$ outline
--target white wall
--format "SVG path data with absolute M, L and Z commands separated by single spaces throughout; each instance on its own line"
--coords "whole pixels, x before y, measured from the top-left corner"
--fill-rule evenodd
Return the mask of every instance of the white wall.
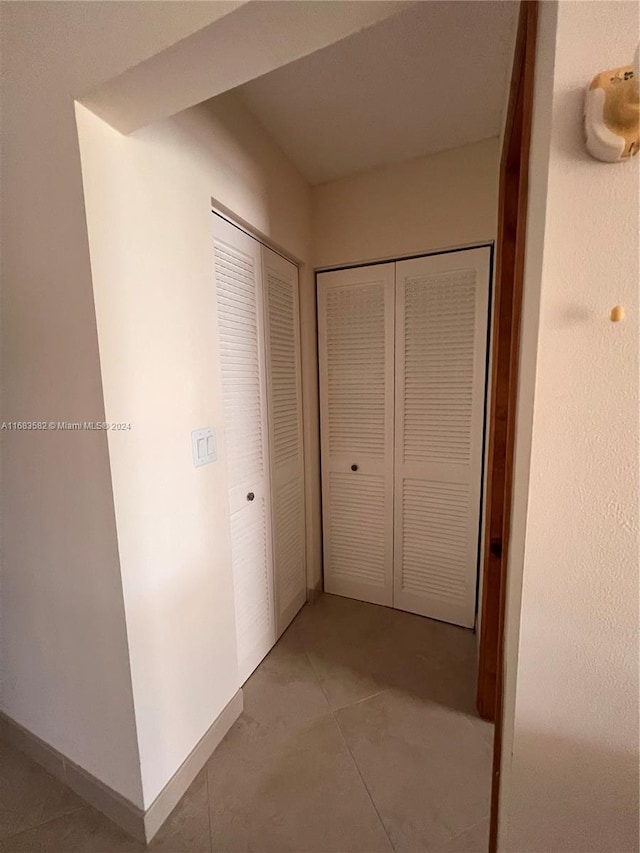
M 416 0 L 342 0 L 330 4 L 323 0 L 248 2 L 240 0 L 216 0 L 215 7 L 226 6 L 224 19 L 200 30 L 171 48 L 85 94 L 82 102 L 107 122 L 124 133 L 129 133 L 230 90 L 282 66 L 401 12 Z
M 207 491 L 194 519 L 179 511 L 175 527 L 154 531 L 156 542 L 145 527 L 133 547 L 130 526 L 140 519 L 138 501 L 149 499 L 146 510 L 152 520 L 177 507 L 173 498 L 166 507 L 159 506 L 166 489 L 153 495 L 138 485 L 131 496 L 132 520 L 119 514 L 127 548 L 127 606 L 145 614 L 130 623 L 137 649 L 140 641 L 148 656 L 137 654 L 136 704 L 134 707 L 107 438 L 103 432 L 2 432 L 1 710 L 140 807 L 185 757 L 206 717 L 229 686 L 195 688 L 195 653 L 217 633 L 208 625 L 217 615 L 193 603 L 204 581 L 205 599 L 214 591 L 229 594 L 216 572 L 203 581 L 211 537 L 201 532 L 202 512 L 208 508 L 217 518 L 223 510 L 218 490 Z M 208 37 L 217 38 L 209 24 L 221 19 L 219 26 L 229 36 L 225 15 L 238 13 L 250 29 L 265 12 L 261 4 L 190 2 L 119 3 L 2 3 L 3 167 L 2 415 L 6 421 L 104 421 L 105 414 L 73 99 L 109 89 L 109 80 L 136 80 L 137 106 L 182 109 L 188 91 L 176 92 L 182 45 L 206 27 Z M 292 214 L 283 209 L 291 201 L 291 182 L 275 187 L 271 174 L 275 161 L 260 150 L 260 131 L 227 114 L 228 125 L 219 127 L 218 150 L 229 146 L 216 171 L 216 187 L 206 188 L 295 253 L 308 220 L 297 208 Z M 159 363 L 167 370 L 160 382 L 154 362 L 142 388 L 154 412 L 166 400 L 164 379 L 184 403 L 183 411 L 163 410 L 163 424 L 152 423 L 127 394 L 141 387 L 138 373 L 114 400 L 137 413 L 158 468 L 163 464 L 159 435 L 184 452 L 183 429 L 208 416 L 216 422 L 215 380 L 211 378 L 212 398 L 198 397 L 208 377 L 206 360 L 196 361 L 180 392 L 176 368 L 163 353 Z M 311 50 L 394 13 L 403 3 L 352 3 L 346 16 L 344 4 L 315 4 L 312 13 L 316 24 L 301 50 Z M 251 43 L 240 29 L 211 67 L 189 68 L 203 98 L 220 91 L 220 82 L 245 66 Z M 179 136 L 200 163 L 211 149 L 214 132 L 201 120 L 160 133 L 149 167 L 157 158 L 180 175 L 170 145 Z M 264 71 L 300 56 L 300 16 L 281 15 L 269 35 L 274 50 L 261 53 Z M 320 576 L 318 476 L 307 478 L 309 566 L 312 582 Z M 313 378 L 313 280 L 308 268 L 302 267 L 303 371 Z M 195 708 L 180 709 L 170 700 L 166 709 L 145 707 L 145 686 L 151 699 L 166 696 L 168 681 L 163 670 L 175 672 L 190 657 L 182 677 L 185 695 L 197 697 Z M 154 329 L 164 322 L 182 324 L 183 340 L 173 348 L 184 359 L 193 323 L 184 303 L 172 290 L 169 308 L 155 305 Z M 135 713 L 143 714 L 145 749 L 176 723 L 175 740 L 162 747 L 144 771 L 143 797 Z M 180 595 L 186 596 L 194 618 L 183 634 L 181 620 L 169 621 L 174 606 L 167 601 L 179 570 L 190 583 L 180 583 Z M 154 558 L 166 544 L 158 574 L 149 590 L 136 585 L 133 557 Z M 317 470 L 317 420 L 312 405 L 305 404 L 305 427 L 312 438 L 305 443 L 309 471 Z M 172 255 L 171 266 L 176 281 L 199 262 L 190 257 L 183 223 L 177 223 L 183 243 L 180 265 Z M 134 265 L 144 274 L 159 247 L 148 242 L 148 258 L 117 257 L 129 276 Z M 208 480 L 183 469 L 171 479 L 180 494 Z M 206 649 L 202 656 L 208 664 L 228 654 L 228 635 L 219 649 Z M 167 249 L 176 252 L 176 234 L 154 220 Z M 170 538 L 183 531 L 196 538 L 185 545 L 184 556 Z M 228 157 L 237 130 L 249 138 L 245 147 Z M 112 236 L 120 247 L 126 238 L 115 215 Z M 164 187 L 164 192 L 183 204 L 180 186 Z M 135 145 L 148 147 L 149 137 L 134 137 L 123 163 Z M 161 175 L 150 190 L 165 200 Z M 139 581 L 149 581 L 150 564 L 140 566 Z M 131 295 L 118 293 L 130 307 L 138 307 Z M 134 634 L 145 623 L 156 635 Z M 190 354 L 205 359 L 202 342 Z M 146 472 L 153 482 L 158 470 L 147 464 Z M 153 73 L 159 55 L 164 77 Z M 145 328 L 145 312 L 139 318 L 139 333 Z M 170 626 L 177 632 L 170 641 L 166 634 Z M 127 197 L 119 182 L 112 188 Z
M 213 577 L 205 576 L 205 562 L 211 558 L 211 534 L 202 531 L 202 512 L 223 515 L 222 488 L 211 471 L 192 472 L 183 435 L 206 420 L 219 425 L 215 378 L 208 373 L 211 342 L 203 342 L 202 317 L 190 315 L 172 281 L 167 303 L 154 301 L 139 314 L 137 332 L 144 341 L 162 326 L 177 360 L 162 351 L 154 364 L 131 336 L 122 339 L 149 367 L 144 380 L 132 372 L 126 386 L 117 384 L 105 362 L 105 387 L 121 420 L 133 422 L 132 447 L 145 443 L 145 465 L 138 454 L 132 464 L 146 471 L 127 497 L 118 487 L 114 513 L 108 440 L 117 456 L 127 437 L 94 432 L 3 433 L 2 552 L 2 710 L 137 805 L 146 804 L 186 754 L 234 680 L 229 669 L 220 685 L 197 687 L 193 655 L 216 634 L 195 596 L 229 595 L 217 561 L 211 565 Z M 2 412 L 4 420 L 104 421 L 105 413 L 73 100 L 210 23 L 235 5 L 198 2 L 125 4 L 75 2 L 2 4 L 3 102 Z M 100 129 L 95 156 L 116 157 L 126 166 L 143 150 L 150 160 L 139 170 L 154 198 L 184 203 L 182 188 L 169 178 L 183 174 L 172 147 L 177 139 L 187 144 L 204 176 L 215 174 L 215 180 L 198 182 L 199 199 L 213 195 L 304 260 L 305 215 L 284 211 L 289 198 L 251 158 L 262 156 L 254 145 L 220 161 L 224 169 L 203 166 L 212 146 L 232 145 L 243 121 L 230 113 L 217 130 L 193 115 L 126 140 Z M 310 585 L 320 579 L 320 535 L 314 289 L 309 266 L 302 268 L 303 368 Z M 170 482 L 192 509 L 195 491 L 206 482 L 202 505 L 191 517 L 178 503 L 159 482 L 160 444 L 165 438 L 182 455 Z M 175 282 L 202 262 L 185 251 L 177 264 L 178 233 L 185 244 L 190 238 L 181 222 L 176 233 L 155 218 L 149 227 L 166 242 Z M 166 275 L 152 263 L 151 233 L 133 222 L 148 255 L 134 257 L 114 247 L 111 262 L 127 273 Z M 183 634 L 170 599 L 178 570 L 191 582 L 179 585 L 192 607 L 191 635 Z M 144 703 L 168 695 L 168 672 L 179 672 L 185 696 L 198 698 L 186 711 L 171 697 L 165 710 Z M 115 289 L 102 320 L 138 307 L 133 294 Z M 176 513 L 171 523 L 149 535 L 147 526 L 134 531 L 143 501 L 150 520 Z M 220 646 L 202 653 L 210 664 L 229 657 L 228 621 L 222 620 Z M 125 617 L 115 511 L 123 534 L 128 626 Z M 189 354 L 196 366 L 189 375 L 177 369 L 193 330 L 199 342 Z M 140 209 L 143 202 L 116 177 L 104 202 L 121 193 Z M 118 247 L 123 246 L 125 213 L 101 210 L 100 216 L 111 216 Z M 140 713 L 145 787 L 142 791 L 135 713 Z M 136 404 L 136 394 L 144 394 L 153 414 L 163 409 L 159 425 Z M 135 712 L 126 629 L 130 629 L 136 686 Z M 174 739 L 149 757 L 168 726 L 176 726 Z M 190 536 L 183 555 L 170 537 L 183 533 Z M 166 406 L 168 387 L 182 401 L 180 409 Z M 123 473 L 124 452 L 113 468 L 116 479 Z M 166 178 L 153 169 L 156 162 L 168 167 Z M 195 172 L 183 175 L 195 191 Z M 199 393 L 210 379 L 211 397 Z M 166 634 L 170 624 L 177 630 L 171 642 Z
M 583 91 L 596 73 L 631 62 L 640 26 L 638 4 L 627 2 L 541 3 L 524 305 L 513 524 L 507 620 L 505 737 L 502 766 L 500 849 L 521 853 L 548 851 L 570 853 L 638 851 L 638 412 L 639 160 L 610 166 L 593 160 L 585 153 L 582 124 Z M 611 307 L 624 304 L 628 319 L 616 325 L 608 320 Z
M 2 3 L 2 210 L 2 416 L 5 421 L 103 421 L 104 413 L 73 101 L 73 96 L 180 39 L 217 17 L 217 6 L 207 3 L 36 3 Z M 2 710 L 133 802 L 141 805 L 142 795 L 106 435 L 101 432 L 3 432 L 1 631 Z
M 315 267 L 323 267 L 385 259 L 493 240 L 496 233 L 499 149 L 497 138 L 480 142 L 436 154 L 366 171 L 356 175 L 313 187 L 313 250 Z
M 212 286 L 212 196 L 279 245 L 303 261 L 309 257 L 310 190 L 259 125 L 233 95 L 226 95 L 125 138 L 82 106 L 77 110 L 106 417 L 108 421 L 132 423 L 132 431 L 108 433 L 109 447 L 145 806 L 150 804 L 238 688 L 229 531 L 228 487 L 215 296 Z M 201 469 L 192 466 L 190 430 L 211 425 L 217 430 L 219 461 Z

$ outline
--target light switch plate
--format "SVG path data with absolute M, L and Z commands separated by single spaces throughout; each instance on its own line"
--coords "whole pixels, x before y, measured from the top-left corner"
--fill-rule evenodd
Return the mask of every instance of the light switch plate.
M 195 467 L 199 467 L 217 460 L 217 446 L 215 430 L 212 428 L 203 428 L 191 432 L 193 462 Z

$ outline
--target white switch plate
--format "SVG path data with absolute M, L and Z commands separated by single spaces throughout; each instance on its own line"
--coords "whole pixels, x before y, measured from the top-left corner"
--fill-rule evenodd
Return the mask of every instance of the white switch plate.
M 191 432 L 193 462 L 195 467 L 199 467 L 217 460 L 217 450 L 216 435 L 213 428 L 203 428 Z

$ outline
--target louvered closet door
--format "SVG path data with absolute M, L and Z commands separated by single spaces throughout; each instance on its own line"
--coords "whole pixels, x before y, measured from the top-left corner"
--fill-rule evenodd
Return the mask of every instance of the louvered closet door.
M 271 480 L 276 620 L 277 636 L 284 631 L 306 600 L 304 484 L 298 281 L 297 267 L 266 247 L 262 247 L 263 271 L 266 300 L 266 339 Z
M 233 226 L 214 215 L 214 268 L 216 288 L 224 402 L 225 434 L 230 491 L 232 561 L 239 673 L 243 683 L 275 643 L 274 597 L 273 593 L 270 506 L 268 475 L 267 420 L 261 276 L 261 248 L 259 243 Z
M 477 249 L 399 262 L 396 269 L 396 383 L 394 604 L 398 608 L 468 627 L 474 625 L 480 512 L 489 278 L 489 249 Z
M 393 536 L 393 347 L 394 325 L 394 264 L 383 264 L 362 268 L 318 274 L 319 344 L 323 507 L 324 548 L 324 588 L 328 592 L 386 605 L 392 604 Z

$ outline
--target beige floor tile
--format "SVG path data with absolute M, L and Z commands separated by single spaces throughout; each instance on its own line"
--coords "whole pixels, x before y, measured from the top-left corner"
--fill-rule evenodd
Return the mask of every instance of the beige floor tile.
M 475 701 L 475 664 L 453 659 L 447 660 L 446 655 L 429 652 L 425 654 L 399 654 L 387 663 L 387 679 L 393 688 L 424 702 L 438 705 L 455 713 L 463 713 L 470 716 L 476 716 Z
M 296 619 L 293 627 L 308 649 L 349 640 L 361 644 L 365 641 L 371 641 L 384 632 L 385 626 L 394 613 L 391 609 L 339 596 L 323 594 L 312 604 L 305 606 Z
M 244 686 L 244 712 L 149 848 L 156 853 L 255 853 L 390 853 L 390 836 L 398 853 L 485 853 L 493 728 L 475 715 L 476 638 L 470 631 L 390 609 L 327 594 L 303 611 Z M 141 853 L 146 849 L 11 747 L 0 747 L 0 839 L 0 853 Z
M 387 684 L 382 674 L 377 672 L 375 661 L 371 660 L 367 651 L 355 647 L 348 649 L 331 649 L 313 650 L 309 652 L 309 657 L 331 709 L 340 708 L 374 695 L 387 688 Z
M 248 851 L 271 853 L 375 853 L 392 849 L 333 718 L 328 714 L 293 729 L 289 733 L 248 741 L 239 730 L 230 732 L 208 764 L 213 849 L 218 853 L 244 853 Z
M 0 839 L 37 825 L 45 821 L 74 811 L 82 807 L 83 801 L 68 788 L 46 772 L 37 764 L 9 745 L 1 744 L 0 749 Z
M 267 734 L 274 734 L 327 713 L 328 704 L 312 668 L 305 650 L 294 632 L 287 631 L 278 643 L 243 686 L 244 711 L 236 725 L 242 727 L 247 737 L 257 737 Z
M 477 651 L 475 634 L 467 629 L 399 611 L 392 611 L 394 618 L 389 624 L 383 654 L 386 676 L 391 685 L 419 698 L 433 701 L 459 711 L 469 711 L 473 706 L 474 700 Z
M 207 799 L 207 780 L 204 770 L 196 779 L 158 834 L 148 847 L 132 839 L 108 819 L 90 807 L 84 807 L 79 811 L 44 823 L 37 827 L 0 842 L 0 853 L 145 853 L 211 853 Z
M 436 851 L 457 834 L 488 816 L 490 801 L 491 752 L 481 734 L 464 715 L 442 706 L 428 703 L 399 691 L 389 690 L 375 697 L 336 712 L 336 717 L 396 851 Z
M 300 616 L 297 626 L 318 679 L 330 705 L 334 709 L 356 702 L 379 692 L 389 686 L 382 663 L 381 653 L 387 640 L 387 627 L 393 612 L 389 609 L 337 596 L 323 595 L 314 604 L 307 607 Z
M 331 707 L 336 709 L 361 700 L 389 688 L 394 688 L 423 699 L 470 714 L 475 714 L 476 639 L 472 631 L 389 608 L 377 606 L 337 596 L 324 595 L 300 614 L 295 625 Z
M 489 841 L 489 820 L 486 819 L 456 836 L 442 848 L 438 853 L 487 853 Z

